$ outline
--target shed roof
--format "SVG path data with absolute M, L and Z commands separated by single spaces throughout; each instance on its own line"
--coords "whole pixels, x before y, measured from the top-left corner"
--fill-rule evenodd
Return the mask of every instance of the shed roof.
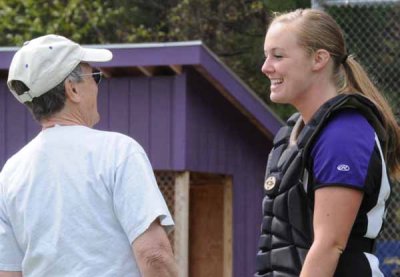
M 179 74 L 183 70 L 185 66 L 192 66 L 217 87 L 217 89 L 263 132 L 269 137 L 273 136 L 283 123 L 276 114 L 233 72 L 211 51 L 200 41 L 189 41 L 185 42 L 152 43 L 124 44 L 88 45 L 87 46 L 97 48 L 109 48 L 113 53 L 113 59 L 109 62 L 100 64 L 105 74 L 110 76 L 133 75 L 144 75 L 148 76 L 159 75 L 170 75 Z M 12 57 L 19 47 L 0 47 L 0 71 L 4 72 L 8 70 Z

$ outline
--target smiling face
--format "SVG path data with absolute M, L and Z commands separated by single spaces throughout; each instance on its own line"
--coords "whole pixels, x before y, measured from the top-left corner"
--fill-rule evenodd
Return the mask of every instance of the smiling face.
M 304 48 L 299 45 L 293 24 L 277 22 L 271 25 L 267 32 L 264 45 L 265 59 L 264 63 L 262 67 L 262 72 L 270 79 L 271 83 L 270 92 L 270 100 L 276 103 L 281 103 L 290 104 L 296 107 L 302 101 L 307 97 L 307 93 L 312 81 L 312 58 L 310 54 L 306 52 Z

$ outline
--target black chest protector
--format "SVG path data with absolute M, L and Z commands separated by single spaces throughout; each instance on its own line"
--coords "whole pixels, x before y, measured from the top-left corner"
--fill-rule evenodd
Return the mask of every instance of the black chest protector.
M 375 130 L 384 150 L 386 142 L 385 132 L 380 119 L 379 113 L 376 108 L 369 100 L 362 96 L 353 94 L 342 94 L 326 102 L 316 113 L 307 125 L 302 126 L 302 120 L 298 113 L 289 118 L 286 126 L 281 128 L 275 137 L 273 143 L 273 147 L 268 158 L 265 182 L 265 196 L 262 203 L 263 217 L 256 264 L 256 276 L 271 277 L 284 277 L 299 276 L 304 260 L 313 240 L 312 222 L 313 212 L 313 189 L 307 190 L 308 181 L 307 166 L 310 148 L 315 137 L 326 124 L 332 115 L 344 109 L 356 109 L 368 120 Z

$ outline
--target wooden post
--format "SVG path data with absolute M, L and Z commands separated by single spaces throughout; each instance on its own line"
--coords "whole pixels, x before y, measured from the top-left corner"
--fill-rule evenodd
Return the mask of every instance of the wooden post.
M 190 176 L 189 172 L 185 171 L 186 172 L 177 173 L 175 179 L 175 207 L 174 211 L 175 223 L 175 235 L 174 242 L 175 256 L 178 266 L 178 277 L 188 277 L 188 272 L 189 266 L 188 262 L 189 256 L 189 196 L 190 180 Z
M 224 234 L 223 236 L 224 244 L 223 242 L 224 247 L 223 252 L 223 261 L 224 266 L 223 277 L 233 277 L 232 260 L 233 260 L 232 255 L 232 225 L 232 202 L 233 204 L 232 195 L 232 179 L 229 177 L 225 177 L 223 182 L 224 188 L 224 225 L 223 230 Z

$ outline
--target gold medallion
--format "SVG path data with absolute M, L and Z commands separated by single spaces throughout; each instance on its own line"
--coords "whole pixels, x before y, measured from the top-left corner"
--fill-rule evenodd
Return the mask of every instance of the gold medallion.
M 273 176 L 268 177 L 265 181 L 264 186 L 265 190 L 269 190 L 273 189 L 276 183 L 276 178 Z

